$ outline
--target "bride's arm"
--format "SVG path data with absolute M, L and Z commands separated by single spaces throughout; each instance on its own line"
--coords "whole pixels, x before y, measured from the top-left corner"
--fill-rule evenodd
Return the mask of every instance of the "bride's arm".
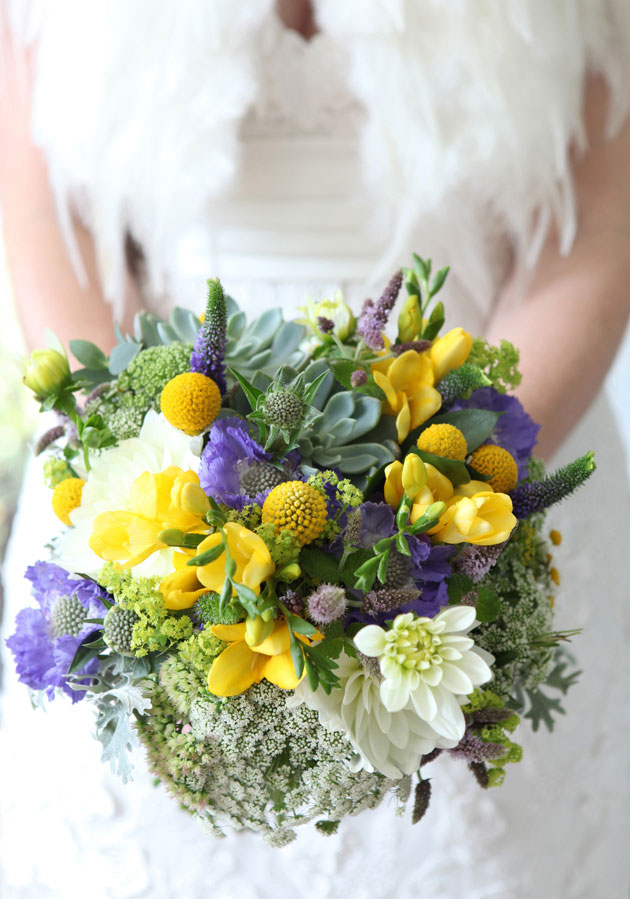
M 496 343 L 503 337 L 513 340 L 520 348 L 523 383 L 518 392 L 525 407 L 542 426 L 538 449 L 543 457 L 549 457 L 580 418 L 595 396 L 614 357 L 630 315 L 630 122 L 626 122 L 622 132 L 612 141 L 602 136 L 607 97 L 606 88 L 600 82 L 589 84 L 586 103 L 586 120 L 590 150 L 584 158 L 573 160 L 579 220 L 576 240 L 569 256 L 559 257 L 555 234 L 551 236 L 544 249 L 526 300 L 517 306 L 511 302 L 508 287 L 490 324 L 488 338 Z
M 10 46 L 7 29 L 3 29 L 0 10 L 0 51 L 5 70 L 0 73 L 0 195 L 4 243 L 10 279 L 18 313 L 29 349 L 44 345 L 44 329 L 48 325 L 67 346 L 67 340 L 78 337 L 93 340 L 107 352 L 115 342 L 111 308 L 104 300 L 99 284 L 94 248 L 90 233 L 76 220 L 75 233 L 88 280 L 87 286 L 81 285 L 72 266 L 58 221 L 54 200 L 43 155 L 33 144 L 30 135 L 30 104 L 29 87 L 24 76 L 28 66 L 28 60 L 19 60 L 23 65 L 19 71 Z M 133 279 L 129 276 L 126 300 L 128 320 L 141 305 Z

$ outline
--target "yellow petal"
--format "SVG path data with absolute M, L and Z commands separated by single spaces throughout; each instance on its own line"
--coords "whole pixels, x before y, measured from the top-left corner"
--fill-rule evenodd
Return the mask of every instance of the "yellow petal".
M 410 408 L 411 420 L 411 428 L 415 429 L 425 422 L 441 408 L 442 402 L 441 394 L 433 387 L 425 384 L 420 384 L 415 387 L 411 396 Z
M 265 658 L 253 652 L 243 640 L 230 644 L 213 662 L 208 677 L 208 688 L 215 695 L 224 697 L 237 695 L 248 689 L 253 684 L 261 681 Z
M 405 440 L 409 433 L 411 426 L 411 417 L 409 405 L 406 394 L 399 394 L 399 400 L 402 399 L 401 408 L 396 418 L 397 436 L 398 442 L 401 443 Z
M 469 354 L 472 346 L 472 336 L 462 328 L 453 329 L 433 343 L 430 353 L 431 360 L 435 374 L 435 380 L 439 381 L 452 369 L 458 367 L 465 361 Z
M 403 494 L 402 479 L 402 472 L 403 466 L 401 462 L 396 460 L 385 468 L 385 477 L 384 494 L 386 502 L 393 507 L 397 508 Z
M 393 387 L 388 377 L 380 372 L 372 370 L 375 382 L 384 392 L 386 396 L 386 400 L 390 407 L 391 411 L 396 412 L 398 408 L 397 392 Z
M 427 483 L 427 473 L 425 465 L 421 458 L 414 453 L 410 453 L 405 459 L 402 471 L 402 485 L 405 492 L 409 497 L 414 498 L 420 493 Z
M 262 670 L 262 674 L 264 678 L 282 689 L 290 690 L 295 688 L 301 678 L 298 678 L 295 669 L 290 653 L 289 652 L 271 656 L 266 659 Z
M 282 619 L 278 619 L 275 624 L 272 633 L 263 641 L 255 647 L 256 652 L 268 656 L 274 656 L 288 651 L 290 643 L 289 631 L 286 622 Z
M 410 386 L 422 383 L 430 384 L 434 383 L 433 369 L 428 357 L 413 350 L 408 350 L 394 360 L 388 372 L 388 377 L 395 390 L 409 392 Z
M 218 624 L 210 626 L 211 632 L 220 639 L 228 643 L 243 640 L 245 639 L 246 627 L 245 621 L 240 623 L 229 625 Z
M 164 597 L 165 607 L 172 610 L 178 610 L 192 607 L 199 596 L 206 592 L 205 588 L 198 581 L 195 568 L 185 568 L 174 571 L 161 581 L 158 588 Z
M 465 484 L 461 484 L 456 487 L 454 493 L 458 496 L 462 496 L 473 497 L 481 493 L 494 492 L 492 486 L 485 482 L 476 480 L 472 480 Z

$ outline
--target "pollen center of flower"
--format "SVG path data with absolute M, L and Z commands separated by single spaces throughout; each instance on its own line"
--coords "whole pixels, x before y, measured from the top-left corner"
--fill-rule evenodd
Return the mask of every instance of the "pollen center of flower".
M 418 621 L 403 628 L 393 628 L 387 632 L 386 639 L 388 644 L 385 650 L 385 656 L 395 659 L 398 665 L 410 671 L 425 672 L 434 665 L 441 665 L 443 661 L 440 652 L 442 641 L 439 635 L 434 633 L 427 627 Z
M 54 638 L 68 635 L 76 638 L 80 633 L 83 627 L 86 616 L 86 610 L 79 599 L 76 595 L 71 597 L 63 596 L 58 599 L 52 611 L 51 620 Z
M 286 480 L 286 475 L 272 464 L 268 462 L 253 460 L 242 460 L 236 465 L 239 481 L 240 492 L 247 496 L 255 496 L 259 493 L 271 489 Z

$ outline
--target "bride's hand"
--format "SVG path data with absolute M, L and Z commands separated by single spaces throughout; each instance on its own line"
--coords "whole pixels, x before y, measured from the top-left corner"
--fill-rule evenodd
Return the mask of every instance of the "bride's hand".
M 81 281 L 69 257 L 68 248 L 60 227 L 55 197 L 52 191 L 43 154 L 32 142 L 30 125 L 31 105 L 31 54 L 13 44 L 0 2 L 0 200 L 2 205 L 3 235 L 8 269 L 17 311 L 28 346 L 32 349 L 44 345 L 44 329 L 48 325 L 66 345 L 69 339 L 81 337 L 95 341 L 107 352 L 115 342 L 111 308 L 105 301 L 100 288 L 93 242 L 88 230 L 74 216 L 72 228 L 85 276 Z M 134 283 L 129 276 L 126 307 L 128 311 L 127 322 L 141 304 Z
M 526 409 L 542 425 L 538 448 L 543 457 L 550 457 L 587 409 L 597 393 L 623 336 L 630 310 L 630 121 L 626 120 L 623 130 L 611 141 L 604 137 L 604 125 L 608 102 L 607 90 L 601 81 L 588 85 L 585 104 L 585 120 L 590 150 L 584 155 L 573 153 L 573 166 L 578 215 L 577 235 L 569 256 L 560 257 L 556 234 L 551 234 L 542 253 L 525 300 L 517 305 L 513 300 L 514 287 L 508 287 L 498 306 L 487 336 L 495 344 L 503 337 L 510 339 L 520 347 L 523 383 L 518 393 Z

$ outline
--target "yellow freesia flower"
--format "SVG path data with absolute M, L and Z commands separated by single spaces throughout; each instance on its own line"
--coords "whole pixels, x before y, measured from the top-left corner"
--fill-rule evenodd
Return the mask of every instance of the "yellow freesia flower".
M 435 340 L 430 350 L 430 357 L 436 382 L 440 380 L 450 371 L 460 366 L 465 361 L 469 354 L 472 346 L 472 336 L 461 327 L 456 327 L 443 336 Z
M 219 545 L 223 538 L 219 531 L 205 538 L 195 551 L 174 554 L 173 561 L 176 570 L 160 583 L 159 590 L 164 595 L 166 607 L 170 609 L 181 609 L 191 607 L 199 596 L 210 591 L 221 594 L 225 580 L 225 567 L 226 557 L 225 552 L 212 562 L 202 566 L 191 567 L 187 564 L 193 556 L 199 555 Z M 224 527 L 231 556 L 236 565 L 233 580 L 250 588 L 259 595 L 262 583 L 274 573 L 276 567 L 262 538 L 242 525 L 229 521 Z
M 411 431 L 426 421 L 441 408 L 442 397 L 434 386 L 435 377 L 431 359 L 427 352 L 419 353 L 414 350 L 408 350 L 396 357 L 375 363 L 371 367 L 375 381 L 385 394 L 386 398 L 383 404 L 383 414 L 396 415 L 396 422 L 398 441 L 402 442 Z
M 233 625 L 213 625 L 210 629 L 214 635 L 230 644 L 213 662 L 208 676 L 208 688 L 216 696 L 228 697 L 242 693 L 255 683 L 259 683 L 264 678 L 282 689 L 289 690 L 294 689 L 301 679 L 296 674 L 290 651 L 290 636 L 287 622 L 283 619 L 277 619 L 272 632 L 264 641 L 254 647 L 249 645 L 245 622 Z M 295 635 L 304 642 L 309 643 L 306 637 Z
M 415 454 L 409 454 L 405 459 L 404 464 L 397 460 L 389 465 L 385 470 L 386 479 L 384 489 L 385 501 L 397 510 L 404 491 L 412 501 L 412 507 L 410 515 L 410 523 L 415 523 L 434 502 L 448 502 L 453 495 L 454 490 L 451 481 L 430 463 L 425 463 Z M 423 482 L 416 459 L 423 465 L 426 475 Z
M 464 542 L 479 545 L 493 545 L 505 542 L 518 522 L 512 512 L 512 500 L 507 494 L 495 493 L 484 484 L 486 489 L 471 496 L 454 496 L 436 528 L 431 532 L 439 542 L 456 544 Z M 483 482 L 470 482 L 480 484 Z
M 94 519 L 89 544 L 94 553 L 104 560 L 118 562 L 130 568 L 142 562 L 152 554 L 168 546 L 158 538 L 161 532 L 168 529 L 176 529 L 186 533 L 202 533 L 208 531 L 208 526 L 202 517 L 206 508 L 202 500 L 203 495 L 197 474 L 191 470 L 185 471 L 175 466 L 170 466 L 156 475 L 146 471 L 135 480 L 130 489 L 128 510 L 102 512 Z

